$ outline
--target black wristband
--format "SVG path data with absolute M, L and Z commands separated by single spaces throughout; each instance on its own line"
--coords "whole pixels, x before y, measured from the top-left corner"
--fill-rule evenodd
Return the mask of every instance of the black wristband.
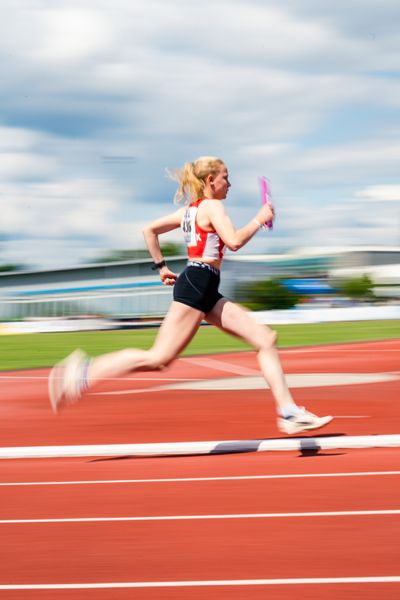
M 160 269 L 165 266 L 166 266 L 166 262 L 164 259 L 158 263 L 153 263 L 152 270 L 156 270 Z

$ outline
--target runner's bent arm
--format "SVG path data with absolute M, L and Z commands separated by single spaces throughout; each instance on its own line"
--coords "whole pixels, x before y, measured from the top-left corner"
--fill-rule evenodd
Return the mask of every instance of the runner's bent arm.
M 152 222 L 143 228 L 143 232 L 144 238 L 150 254 L 155 264 L 161 263 L 164 259 L 161 250 L 159 240 L 159 235 L 171 231 L 180 227 L 183 210 L 182 208 L 177 211 L 164 217 L 162 217 Z M 159 269 L 160 277 L 162 281 L 168 285 L 173 285 L 176 279 L 177 275 L 168 269 L 167 264 Z
M 262 206 L 255 217 L 248 223 L 240 229 L 235 228 L 222 202 L 218 202 L 212 201 L 207 204 L 207 215 L 212 226 L 228 248 L 233 251 L 236 251 L 245 245 L 255 234 L 263 224 L 274 218 L 274 209 L 270 204 Z

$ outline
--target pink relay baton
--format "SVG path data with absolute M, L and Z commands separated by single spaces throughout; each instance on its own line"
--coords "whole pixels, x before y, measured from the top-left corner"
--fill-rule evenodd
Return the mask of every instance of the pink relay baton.
M 261 200 L 262 204 L 268 204 L 270 201 L 270 195 L 268 181 L 266 177 L 264 176 L 260 176 L 259 179 L 261 196 Z M 273 225 L 273 224 L 272 220 L 263 225 L 264 229 L 272 229 Z

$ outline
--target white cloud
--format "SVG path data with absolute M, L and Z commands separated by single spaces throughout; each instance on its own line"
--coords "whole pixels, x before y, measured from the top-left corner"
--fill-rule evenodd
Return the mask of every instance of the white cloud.
M 54 169 L 51 160 L 33 154 L 4 152 L 0 154 L 0 177 L 5 178 L 35 178 L 39 176 L 50 176 Z
M 22 150 L 22 151 L 33 148 L 40 140 L 40 135 L 36 132 L 25 129 L 14 127 L 0 127 L 0 152 L 7 151 L 17 151 Z
M 376 201 L 393 202 L 400 202 L 400 184 L 395 185 L 383 185 L 371 186 L 367 188 L 356 193 L 356 197 L 365 200 Z
M 361 143 L 357 141 L 339 145 L 326 145 L 310 150 L 304 150 L 295 157 L 289 157 L 291 168 L 301 172 L 307 173 L 309 178 L 320 185 L 324 181 L 330 185 L 348 183 L 359 184 L 361 179 L 363 184 L 378 177 L 391 177 L 396 176 L 400 153 L 400 141 L 382 138 L 372 139 Z
M 71 8 L 45 10 L 42 14 L 44 34 L 38 49 L 33 55 L 47 61 L 82 61 L 94 56 L 100 52 L 105 52 L 112 41 L 112 35 L 105 16 L 95 10 Z
M 0 185 L 0 197 L 7 199 L 8 209 L 2 216 L 0 224 L 0 233 L 10 235 L 14 232 L 18 232 L 19 236 L 35 237 L 46 236 L 62 238 L 71 238 L 83 236 L 98 238 L 105 236 L 116 241 L 121 238 L 121 229 L 124 230 L 123 205 L 126 200 L 126 195 L 124 190 L 118 188 L 116 184 L 105 180 L 71 179 L 28 184 L 23 187 L 16 185 Z M 118 231 L 109 225 L 113 222 L 118 226 Z
M 106 50 L 112 43 L 113 37 L 105 15 L 95 9 L 85 8 L 68 8 L 62 7 L 54 8 L 50 2 L 46 6 L 35 8 L 27 6 L 23 8 L 8 6 L 6 10 L 8 14 L 8 19 L 4 20 L 1 29 L 3 36 L 3 44 L 10 51 L 32 64 L 36 61 L 50 64 L 75 62 L 89 59 Z M 9 27 L 12 22 L 14 27 Z

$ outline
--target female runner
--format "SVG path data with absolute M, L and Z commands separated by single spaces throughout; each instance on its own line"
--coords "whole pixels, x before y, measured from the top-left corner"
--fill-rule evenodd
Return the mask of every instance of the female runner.
M 186 205 L 174 212 L 147 225 L 143 232 L 147 246 L 164 285 L 174 286 L 172 303 L 151 349 L 145 350 L 129 348 L 90 359 L 78 349 L 52 369 L 49 378 L 49 394 L 53 411 L 57 412 L 62 405 L 76 402 L 90 388 L 102 379 L 122 377 L 135 371 L 159 370 L 168 366 L 190 342 L 203 320 L 242 339 L 256 350 L 260 369 L 276 401 L 278 429 L 287 434 L 293 434 L 322 427 L 332 420 L 331 416 L 319 417 L 296 405 L 288 388 L 276 347 L 277 334 L 268 327 L 257 323 L 244 308 L 223 297 L 219 291 L 220 273 L 225 247 L 235 252 L 242 247 L 257 233 L 261 226 L 274 219 L 274 208 L 269 204 L 263 205 L 252 220 L 240 229 L 235 229 L 225 209 L 223 201 L 226 197 L 230 186 L 227 167 L 221 159 L 214 157 L 201 157 L 192 163 L 188 163 L 176 174 L 179 186 L 175 196 L 177 200 L 186 200 Z M 188 250 L 188 264 L 179 277 L 168 268 L 160 250 L 159 235 L 181 227 Z

